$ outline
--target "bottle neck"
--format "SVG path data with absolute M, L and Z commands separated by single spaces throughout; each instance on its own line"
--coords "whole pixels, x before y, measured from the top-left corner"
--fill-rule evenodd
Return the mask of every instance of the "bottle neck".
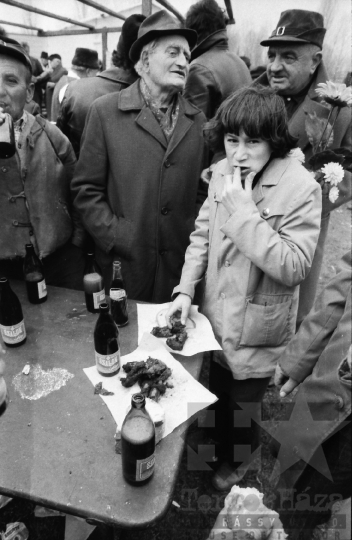
M 118 279 L 122 280 L 121 264 L 120 263 L 118 264 L 114 263 L 113 266 L 113 274 L 112 279 Z

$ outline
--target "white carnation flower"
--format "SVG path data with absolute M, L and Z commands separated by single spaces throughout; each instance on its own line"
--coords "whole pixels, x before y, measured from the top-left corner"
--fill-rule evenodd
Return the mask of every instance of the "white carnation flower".
M 339 195 L 339 191 L 337 187 L 335 186 L 334 186 L 330 189 L 329 194 L 329 200 L 333 203 L 335 203 Z
M 299 148 L 294 148 L 288 153 L 288 157 L 290 157 L 296 159 L 301 163 L 304 163 L 305 161 L 305 156 L 301 149 Z
M 339 164 L 334 162 L 331 162 L 327 164 L 321 169 L 324 174 L 324 175 L 326 182 L 329 182 L 334 186 L 341 182 L 344 176 L 344 171 L 343 167 Z

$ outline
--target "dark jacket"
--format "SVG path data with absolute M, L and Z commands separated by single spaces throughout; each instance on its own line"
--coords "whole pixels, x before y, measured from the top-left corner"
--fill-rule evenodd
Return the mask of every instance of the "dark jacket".
M 82 141 L 80 156 L 72 186 L 75 194 L 75 205 L 87 229 L 100 249 L 99 262 L 109 268 L 114 257 L 122 260 L 123 273 L 129 297 L 152 302 L 166 302 L 170 299 L 173 288 L 178 284 L 190 233 L 194 228 L 200 174 L 203 167 L 203 144 L 202 128 L 205 118 L 200 111 L 181 97 L 179 115 L 173 135 L 168 145 L 154 114 L 146 105 L 139 89 L 139 80 L 131 86 L 119 92 L 98 98 L 89 111 Z
M 205 115 L 208 119 L 212 118 L 222 101 L 233 92 L 242 87 L 251 83 L 252 80 L 248 68 L 239 56 L 229 51 L 226 29 L 213 33 L 204 40 L 192 51 L 191 64 L 184 95 L 188 100 L 202 110 Z
M 40 257 L 45 257 L 53 252 L 70 240 L 73 232 L 70 185 L 76 162 L 73 150 L 67 138 L 54 126 L 39 116 L 34 117 L 28 113 L 27 123 L 20 136 L 19 143 L 21 147 L 21 162 L 18 152 L 10 159 L 0 159 L 0 259 L 11 259 L 25 256 L 25 244 L 29 242 L 31 229 L 33 229 L 39 250 Z M 76 237 L 75 244 L 80 244 Z
M 86 120 L 89 108 L 94 100 L 104 95 L 124 89 L 136 81 L 136 75 L 121 68 L 113 67 L 99 74 L 95 77 L 77 80 L 70 83 L 65 93 L 57 123 L 58 128 L 69 138 L 77 157 L 79 156 L 80 143 Z
M 338 273 L 329 283 L 315 303 L 314 307 L 302 325 L 299 331 L 286 348 L 279 362 L 282 369 L 286 375 L 302 383 L 296 396 L 294 408 L 288 421 L 282 421 L 279 425 L 275 438 L 282 442 L 279 457 L 282 471 L 281 484 L 292 488 L 308 463 L 323 442 L 340 429 L 351 412 L 351 379 L 343 375 L 343 369 L 351 343 L 351 254 L 347 253 L 342 260 Z M 290 466 L 298 461 L 301 466 Z

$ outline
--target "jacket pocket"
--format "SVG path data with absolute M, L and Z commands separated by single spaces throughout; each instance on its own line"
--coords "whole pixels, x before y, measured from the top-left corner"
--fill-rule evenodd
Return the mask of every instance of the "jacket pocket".
M 240 341 L 240 346 L 260 347 L 279 346 L 289 339 L 289 333 L 292 303 L 293 299 L 293 295 L 273 295 L 258 294 L 246 299 L 245 313 Z

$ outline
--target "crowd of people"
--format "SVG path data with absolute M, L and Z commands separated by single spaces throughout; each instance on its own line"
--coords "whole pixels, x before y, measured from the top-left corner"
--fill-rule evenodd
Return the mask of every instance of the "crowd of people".
M 24 245 L 30 242 L 43 262 L 47 284 L 81 290 L 85 253 L 93 247 L 107 284 L 111 281 L 112 261 L 121 260 L 128 298 L 155 303 L 171 302 L 168 317 L 180 310 L 184 322 L 192 303 L 197 303 L 210 322 L 223 351 L 212 354 L 208 388 L 217 395 L 215 433 L 220 464 L 211 481 L 216 490 L 229 491 L 234 484 L 255 482 L 257 474 L 251 458 L 259 446 L 259 419 L 248 428 L 234 428 L 234 414 L 244 402 L 259 407 L 273 374 L 283 397 L 300 384 L 296 400 L 303 412 L 279 427 L 280 448 L 272 444 L 283 470 L 278 487 L 291 490 L 293 502 L 309 487 L 311 493 L 340 494 L 342 499 L 350 498 L 350 432 L 340 424 L 350 420 L 351 352 L 351 258 L 346 256 L 338 273 L 314 305 L 331 212 L 352 199 L 351 174 L 346 170 L 339 186 L 339 197 L 333 203 L 307 168 L 314 149 L 304 123 L 308 113 L 326 119 L 330 111 L 315 90 L 329 79 L 323 60 L 324 20 L 320 13 L 292 8 L 282 13 L 273 34 L 259 44 L 268 48 L 267 70 L 254 80 L 248 59 L 229 51 L 225 14 L 214 0 L 201 0 L 190 7 L 183 25 L 163 9 L 147 17 L 132 14 L 125 20 L 110 69 L 101 72 L 96 51 L 77 47 L 69 71 L 62 66 L 60 55 L 43 53 L 40 62 L 30 56 L 28 45 L 0 35 L 0 127 L 9 113 L 13 121 L 17 154 L 0 162 L 0 275 L 23 280 Z M 311 510 L 302 516 L 294 502 L 291 511 L 282 513 L 284 527 L 292 539 L 310 538 L 315 525 L 329 519 L 330 502 L 321 513 Z M 329 148 L 351 148 L 351 98 L 336 118 Z M 331 431 L 304 417 L 307 397 L 328 416 L 338 411 Z M 311 465 L 323 447 L 330 469 L 329 481 Z M 249 448 L 247 459 L 239 459 L 233 448 L 239 445 Z M 300 458 L 300 467 L 291 465 L 292 448 Z M 47 119 L 39 115 L 45 102 Z

